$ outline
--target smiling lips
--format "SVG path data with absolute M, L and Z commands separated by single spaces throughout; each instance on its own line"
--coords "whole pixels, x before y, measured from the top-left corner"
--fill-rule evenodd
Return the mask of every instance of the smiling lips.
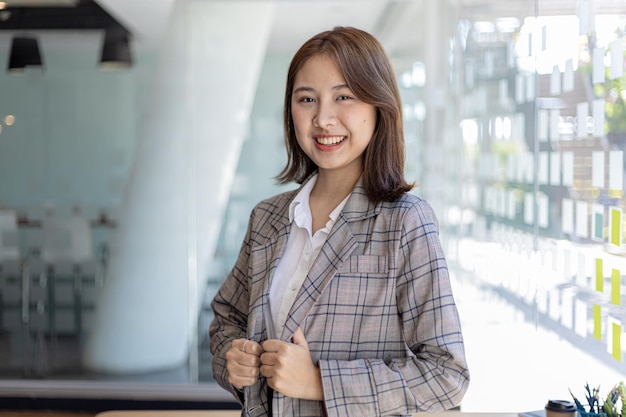
M 341 142 L 346 139 L 346 136 L 316 136 L 315 139 L 317 143 L 322 145 L 329 146 L 335 145 L 340 143 Z

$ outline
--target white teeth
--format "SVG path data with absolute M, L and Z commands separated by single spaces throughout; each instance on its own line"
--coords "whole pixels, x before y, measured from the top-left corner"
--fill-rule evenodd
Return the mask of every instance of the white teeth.
M 338 143 L 344 140 L 346 136 L 335 136 L 331 137 L 320 137 L 316 138 L 316 141 L 321 144 L 326 145 L 333 145 Z

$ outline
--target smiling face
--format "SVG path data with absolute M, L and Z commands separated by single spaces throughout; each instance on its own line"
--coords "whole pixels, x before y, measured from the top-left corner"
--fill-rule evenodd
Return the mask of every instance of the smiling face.
M 371 140 L 376 126 L 376 108 L 358 99 L 348 87 L 344 78 L 335 61 L 325 55 L 317 55 L 308 59 L 296 74 L 291 99 L 291 112 L 296 136 L 299 146 L 318 167 L 321 175 L 332 172 L 352 178 L 360 176 L 363 169 L 364 152 Z

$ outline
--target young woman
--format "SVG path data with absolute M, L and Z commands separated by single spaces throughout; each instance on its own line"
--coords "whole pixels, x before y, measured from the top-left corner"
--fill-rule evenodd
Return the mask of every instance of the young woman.
M 469 379 L 459 318 L 451 290 L 447 266 L 438 235 L 437 219 L 428 203 L 409 192 L 413 186 L 404 180 L 404 145 L 401 104 L 393 70 L 381 45 L 372 35 L 357 29 L 341 27 L 318 34 L 306 42 L 296 53 L 288 71 L 284 109 L 284 124 L 288 163 L 278 178 L 283 183 L 298 182 L 301 188 L 262 201 L 254 208 L 237 262 L 211 304 L 215 315 L 210 330 L 214 378 L 241 402 L 245 416 L 406 416 L 418 411 L 446 410 L 459 404 L 467 388 Z

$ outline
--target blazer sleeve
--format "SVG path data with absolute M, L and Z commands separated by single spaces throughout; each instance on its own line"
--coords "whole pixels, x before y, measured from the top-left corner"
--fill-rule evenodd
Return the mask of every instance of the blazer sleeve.
M 402 221 L 401 234 L 397 248 L 395 274 L 397 307 L 401 320 L 404 338 L 410 353 L 404 357 L 389 360 L 377 359 L 360 359 L 347 361 L 319 360 L 319 366 L 322 374 L 325 398 L 325 405 L 328 416 L 336 417 L 348 415 L 370 415 L 387 416 L 408 415 L 420 411 L 439 411 L 449 409 L 459 404 L 468 387 L 469 371 L 466 362 L 459 316 L 453 297 L 447 266 L 438 234 L 436 217 L 431 207 L 424 200 L 419 200 L 406 211 Z
M 226 360 L 225 355 L 231 345 L 233 340 L 241 338 L 247 338 L 247 328 L 249 308 L 249 292 L 247 275 L 248 263 L 250 252 L 250 242 L 253 214 L 251 214 L 248 228 L 235 264 L 214 298 L 211 304 L 214 317 L 209 327 L 210 349 L 213 356 L 212 363 L 213 376 L 218 384 L 232 393 L 241 403 L 243 399 L 241 393 L 228 382 L 228 373 L 226 369 Z

